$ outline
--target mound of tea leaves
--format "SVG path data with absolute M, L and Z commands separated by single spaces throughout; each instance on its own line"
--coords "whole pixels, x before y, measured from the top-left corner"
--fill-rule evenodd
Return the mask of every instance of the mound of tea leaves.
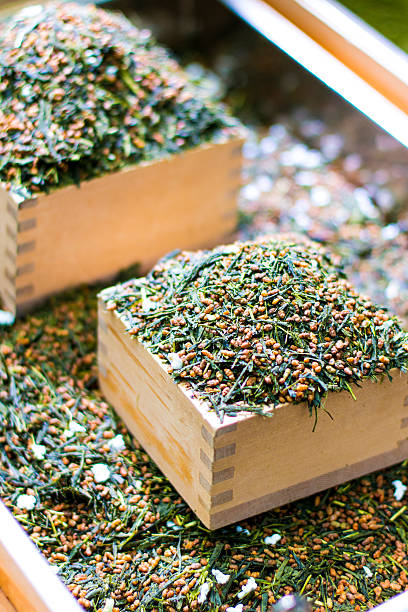
M 317 409 L 328 391 L 352 390 L 350 385 L 368 377 L 376 377 L 394 368 L 406 369 L 408 365 L 408 334 L 402 330 L 399 321 L 358 293 L 347 281 L 329 254 L 310 243 L 298 244 L 287 241 L 264 240 L 256 242 L 248 241 L 201 252 L 183 252 L 161 261 L 146 278 L 138 279 L 105 290 L 102 294 L 108 308 L 116 311 L 131 333 L 168 364 L 175 381 L 188 383 L 195 395 L 207 401 L 221 417 L 243 411 L 263 412 L 265 406 L 275 406 L 283 403 L 307 401 L 311 409 Z
M 199 86 L 191 82 L 183 71 L 164 49 L 156 45 L 149 31 L 136 28 L 125 18 L 88 5 L 69 3 L 24 8 L 0 26 L 0 180 L 23 195 L 85 180 L 120 168 L 125 165 L 158 158 L 207 141 L 227 138 L 237 127 L 237 122 L 230 117 L 221 105 L 209 99 Z

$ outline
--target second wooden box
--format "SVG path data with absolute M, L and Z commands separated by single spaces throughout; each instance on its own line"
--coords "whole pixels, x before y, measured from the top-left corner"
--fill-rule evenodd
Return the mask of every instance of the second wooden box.
M 215 529 L 328 488 L 362 475 L 396 463 L 408 457 L 408 375 L 395 370 L 392 382 L 387 379 L 376 383 L 368 380 L 359 388 L 354 388 L 356 400 L 348 393 L 330 393 L 325 406 L 331 416 L 321 410 L 314 432 L 314 421 L 305 404 L 286 404 L 269 417 L 251 414 L 225 418 L 223 423 L 204 404 L 192 399 L 182 386 L 176 384 L 158 358 L 154 356 L 138 341 L 127 334 L 124 325 L 114 312 L 107 311 L 102 299 L 99 305 L 99 343 L 98 354 L 101 389 L 132 432 L 173 485 L 207 527 Z

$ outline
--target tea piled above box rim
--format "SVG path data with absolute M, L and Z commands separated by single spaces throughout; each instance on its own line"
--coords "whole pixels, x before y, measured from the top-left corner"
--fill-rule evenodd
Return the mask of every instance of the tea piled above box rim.
M 408 365 L 408 336 L 397 319 L 357 292 L 347 280 L 331 255 L 317 245 L 287 240 L 264 239 L 257 241 L 238 242 L 209 251 L 181 252 L 161 260 L 147 277 L 130 281 L 105 290 L 100 294 L 109 310 L 115 310 L 129 332 L 144 344 L 151 353 L 159 356 L 177 383 L 186 383 L 196 397 L 208 403 L 222 419 L 225 414 L 233 416 L 240 412 L 265 413 L 266 409 L 288 403 L 307 402 L 311 412 L 317 411 L 329 391 L 353 391 L 351 385 L 365 378 L 375 379 L 394 368 L 406 370 Z
M 24 8 L 0 25 L 0 180 L 22 197 L 85 180 L 117 170 L 126 165 L 158 159 L 208 141 L 216 142 L 225 140 L 240 131 L 239 123 L 230 116 L 222 105 L 211 99 L 200 84 L 193 82 L 163 48 L 157 45 L 148 30 L 135 28 L 125 17 L 98 9 L 91 5 L 53 3 L 46 6 L 38 5 Z

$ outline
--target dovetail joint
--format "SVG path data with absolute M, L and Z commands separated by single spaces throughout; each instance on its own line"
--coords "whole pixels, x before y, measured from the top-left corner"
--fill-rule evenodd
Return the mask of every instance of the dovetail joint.
M 230 456 L 235 455 L 236 451 L 236 445 L 237 444 L 233 443 L 222 447 L 216 448 L 214 454 L 214 461 L 217 461 Z
M 18 225 L 18 230 L 19 232 L 23 232 L 28 231 L 35 228 L 37 226 L 37 222 L 36 218 L 32 218 L 21 221 Z
M 19 298 L 23 298 L 32 296 L 34 293 L 34 286 L 31 284 L 25 286 L 17 288 L 16 291 L 16 297 Z
M 30 241 L 17 245 L 17 252 L 18 254 L 22 254 L 33 251 L 34 250 L 36 245 L 36 241 L 32 240 L 34 241 Z

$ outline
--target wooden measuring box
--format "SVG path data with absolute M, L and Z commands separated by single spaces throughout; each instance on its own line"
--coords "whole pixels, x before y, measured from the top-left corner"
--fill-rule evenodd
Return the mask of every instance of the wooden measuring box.
M 237 224 L 236 201 L 240 184 L 242 139 L 236 137 L 221 144 L 207 144 L 161 160 L 128 167 L 121 171 L 82 183 L 80 187 L 70 186 L 22 202 L 0 187 L 0 295 L 4 308 L 14 314 L 21 314 L 48 296 L 73 286 L 113 277 L 120 270 L 138 262 L 144 271 L 165 253 L 176 248 L 189 249 L 214 246 L 231 234 Z
M 98 352 L 100 385 L 104 394 L 138 440 L 181 495 L 207 527 L 215 529 L 396 463 L 408 457 L 408 375 L 394 370 L 392 383 L 388 379 L 377 383 L 367 380 L 360 388 L 355 387 L 356 402 L 348 392 L 330 393 L 325 406 L 331 416 L 322 410 L 314 432 L 314 420 L 305 404 L 288 404 L 275 411 L 272 417 L 248 414 L 225 418 L 223 424 L 205 403 L 192 399 L 187 389 L 175 383 L 162 362 L 133 337 L 126 333 L 124 324 L 114 311 L 107 311 L 104 302 L 99 300 L 99 341 Z

